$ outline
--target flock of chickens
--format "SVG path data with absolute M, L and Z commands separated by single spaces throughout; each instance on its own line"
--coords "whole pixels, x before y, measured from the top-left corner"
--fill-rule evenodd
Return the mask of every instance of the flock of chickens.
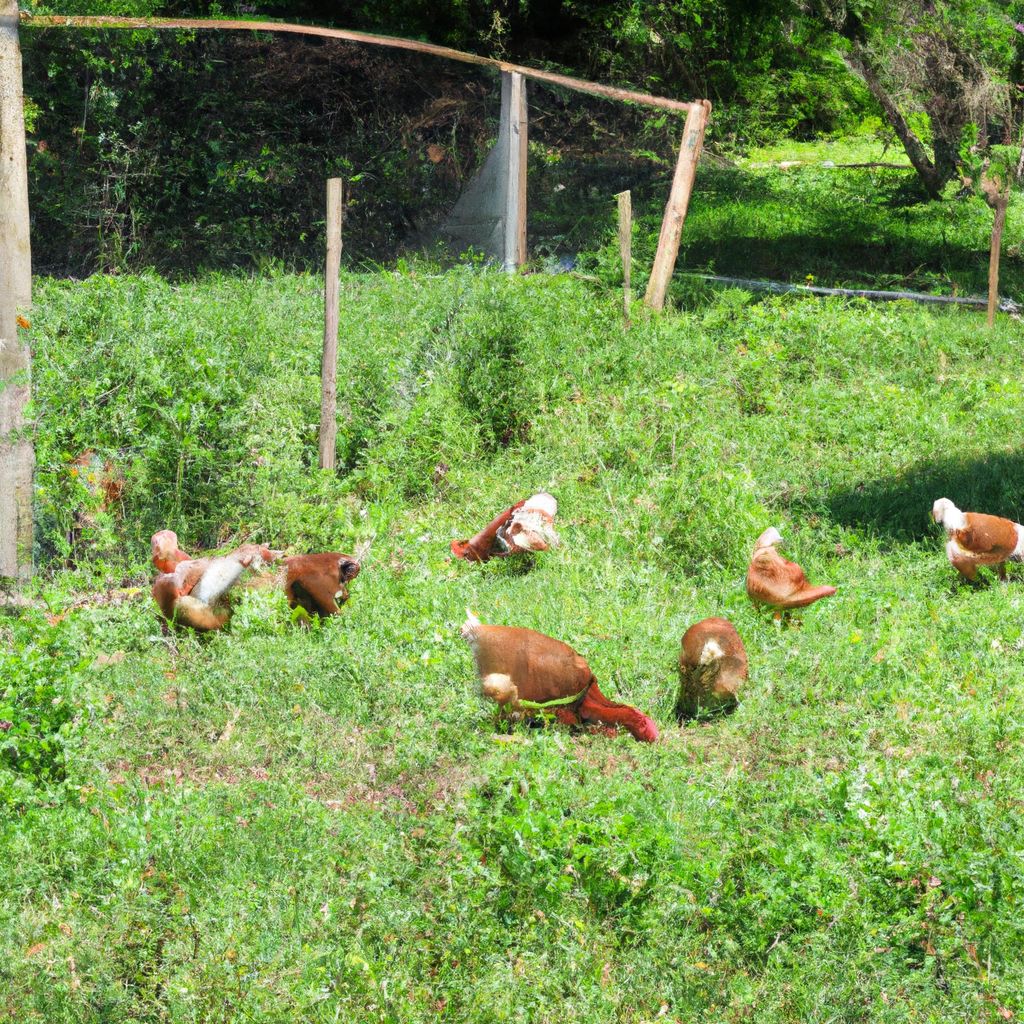
M 348 585 L 360 572 L 360 557 L 332 551 L 287 557 L 282 552 L 249 543 L 226 555 L 194 559 L 179 549 L 176 533 L 164 529 L 152 537 L 152 559 L 160 572 L 151 591 L 165 621 L 204 632 L 222 628 L 230 619 L 229 592 L 248 570 L 247 586 L 281 585 L 296 615 L 325 617 L 336 614 L 348 598 Z M 592 724 L 612 734 L 622 726 L 639 741 L 652 742 L 658 739 L 658 727 L 647 714 L 604 697 L 585 659 L 563 642 L 526 628 L 483 624 L 471 611 L 460 631 L 472 649 L 483 696 L 495 701 L 505 714 L 533 717 L 547 713 L 566 725 Z M 678 722 L 734 708 L 748 673 L 748 658 L 739 634 L 727 619 L 711 616 L 692 625 L 682 637 L 676 715 Z M 1004 581 L 1006 561 L 1024 561 L 1024 526 L 1000 517 L 960 511 L 948 498 L 935 501 L 931 516 L 947 533 L 946 553 L 951 564 L 966 580 L 977 582 L 979 566 L 992 567 Z M 454 557 L 475 563 L 546 550 L 560 543 L 554 525 L 558 502 L 543 491 L 506 509 L 473 538 L 451 542 Z M 808 606 L 837 592 L 834 586 L 812 586 L 800 566 L 777 553 L 783 537 L 772 527 L 757 539 L 747 571 L 746 591 L 753 603 L 783 612 Z

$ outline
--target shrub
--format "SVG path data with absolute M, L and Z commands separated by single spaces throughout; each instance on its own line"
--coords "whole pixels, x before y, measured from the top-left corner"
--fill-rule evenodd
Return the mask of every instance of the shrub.
M 58 782 L 64 778 L 66 749 L 76 730 L 73 697 L 83 664 L 60 625 L 49 625 L 41 615 L 32 614 L 0 627 L 3 644 L 0 648 L 0 807 L 22 804 L 28 799 L 34 785 Z
M 490 297 L 477 306 L 458 332 L 456 363 L 459 397 L 479 425 L 484 446 L 490 451 L 529 439 L 532 412 L 537 403 L 533 377 L 522 352 L 522 340 L 527 328 L 523 313 L 506 298 Z

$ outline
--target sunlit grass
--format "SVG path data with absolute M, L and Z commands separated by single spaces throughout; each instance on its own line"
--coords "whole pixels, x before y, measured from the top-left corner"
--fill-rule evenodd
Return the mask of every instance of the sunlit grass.
M 832 140 L 824 139 L 801 141 L 786 139 L 768 146 L 751 147 L 736 163 L 744 167 L 769 165 L 789 161 L 816 163 L 830 161 L 837 165 L 883 162 L 902 165 L 910 169 L 909 161 L 899 144 L 890 140 L 886 142 L 875 136 L 865 135 Z
M 1019 325 L 1003 318 L 991 334 L 973 312 L 678 291 L 683 309 L 621 328 L 617 296 L 578 280 L 413 268 L 407 273 L 345 277 L 340 370 L 342 475 L 315 470 L 321 285 L 314 277 L 214 278 L 174 289 L 154 278 L 43 284 L 34 320 L 41 501 L 58 518 L 62 460 L 89 445 L 119 461 L 128 477 L 124 508 L 66 555 L 84 563 L 77 577 L 45 566 L 40 591 L 59 610 L 78 580 L 145 584 L 148 533 L 171 524 L 190 548 L 254 534 L 295 550 L 374 544 L 342 616 L 308 631 L 292 625 L 280 594 L 249 594 L 222 636 L 163 638 L 147 599 L 76 611 L 41 635 L 79 652 L 83 666 L 68 697 L 80 718 L 64 788 L 39 794 L 0 826 L 0 1008 L 19 1021 L 734 1021 L 1000 1020 L 1023 1011 L 1024 869 L 1020 845 L 1024 800 L 1021 576 L 976 591 L 957 584 L 926 513 L 935 497 L 1020 519 L 1024 490 L 1020 444 Z M 486 621 L 524 625 L 564 638 L 587 657 L 605 692 L 653 714 L 664 736 L 656 746 L 550 728 L 504 731 L 478 697 L 468 650 L 456 633 L 468 605 Z M 680 730 L 674 723 L 675 659 L 684 628 L 710 614 L 728 615 L 747 643 L 752 677 L 736 715 Z M 527 567 L 452 563 L 447 548 L 513 500 L 543 486 L 558 496 L 563 546 Z M 742 583 L 752 541 L 775 524 L 813 581 L 837 584 L 839 593 L 783 625 L 749 605 Z M 124 659 L 89 669 L 99 652 Z

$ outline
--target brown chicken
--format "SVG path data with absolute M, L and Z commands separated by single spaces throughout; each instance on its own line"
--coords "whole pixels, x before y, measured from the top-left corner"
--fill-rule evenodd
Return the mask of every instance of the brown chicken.
M 652 719 L 631 707 L 610 701 L 602 694 L 586 661 L 567 644 L 531 630 L 515 627 L 484 625 L 470 612 L 461 632 L 472 648 L 483 695 L 495 701 L 507 711 L 520 711 L 528 715 L 550 712 L 563 724 L 578 725 L 586 722 L 625 727 L 638 741 L 655 742 L 659 732 Z
M 291 608 L 302 607 L 308 614 L 324 617 L 336 614 L 349 597 L 348 584 L 359 574 L 361 566 L 357 558 L 343 553 L 333 552 L 292 556 L 284 559 L 285 571 L 285 592 Z
M 1024 526 L 1004 518 L 980 513 L 962 512 L 947 498 L 940 498 L 933 503 L 932 514 L 933 520 L 943 526 L 948 536 L 946 551 L 949 562 L 962 576 L 973 582 L 978 580 L 978 566 L 994 567 L 1000 580 L 1006 580 L 1006 561 L 1024 562 Z
M 258 544 L 245 544 L 222 557 L 193 559 L 178 547 L 178 539 L 174 531 L 166 530 L 153 535 L 152 542 L 153 563 L 163 572 L 153 585 L 153 595 L 166 619 L 202 631 L 220 629 L 230 619 L 230 608 L 227 602 L 228 593 L 247 568 L 257 573 L 246 582 L 247 587 L 282 586 L 291 608 L 301 608 L 309 615 L 324 617 L 337 614 L 349 596 L 347 584 L 357 576 L 361 568 L 359 557 L 337 552 L 315 553 L 282 558 L 282 552 Z M 270 573 L 258 573 L 266 563 L 279 562 L 281 567 Z
M 757 540 L 748 571 L 746 585 L 748 595 L 755 604 L 765 605 L 782 610 L 804 607 L 836 593 L 836 588 L 832 586 L 811 586 L 800 566 L 783 558 L 775 549 L 782 540 L 779 530 L 770 527 Z
M 737 631 L 727 619 L 712 617 L 700 621 L 689 628 L 682 638 L 679 666 L 680 687 L 676 705 L 676 715 L 679 722 L 696 717 L 702 713 L 729 712 L 737 707 L 739 691 L 748 675 L 748 661 L 746 651 Z
M 451 541 L 451 550 L 454 557 L 473 562 L 485 562 L 492 558 L 545 550 L 559 545 L 560 540 L 554 529 L 554 519 L 557 512 L 557 501 L 549 494 L 541 492 L 508 508 L 471 539 Z

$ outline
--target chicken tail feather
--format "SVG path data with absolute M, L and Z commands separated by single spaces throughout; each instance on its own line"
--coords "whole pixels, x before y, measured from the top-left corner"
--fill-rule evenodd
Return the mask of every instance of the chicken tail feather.
M 658 738 L 658 729 L 653 720 L 633 707 L 613 702 L 603 695 L 596 682 L 592 681 L 576 711 L 583 720 L 599 722 L 605 724 L 623 726 L 640 742 L 655 742 Z

